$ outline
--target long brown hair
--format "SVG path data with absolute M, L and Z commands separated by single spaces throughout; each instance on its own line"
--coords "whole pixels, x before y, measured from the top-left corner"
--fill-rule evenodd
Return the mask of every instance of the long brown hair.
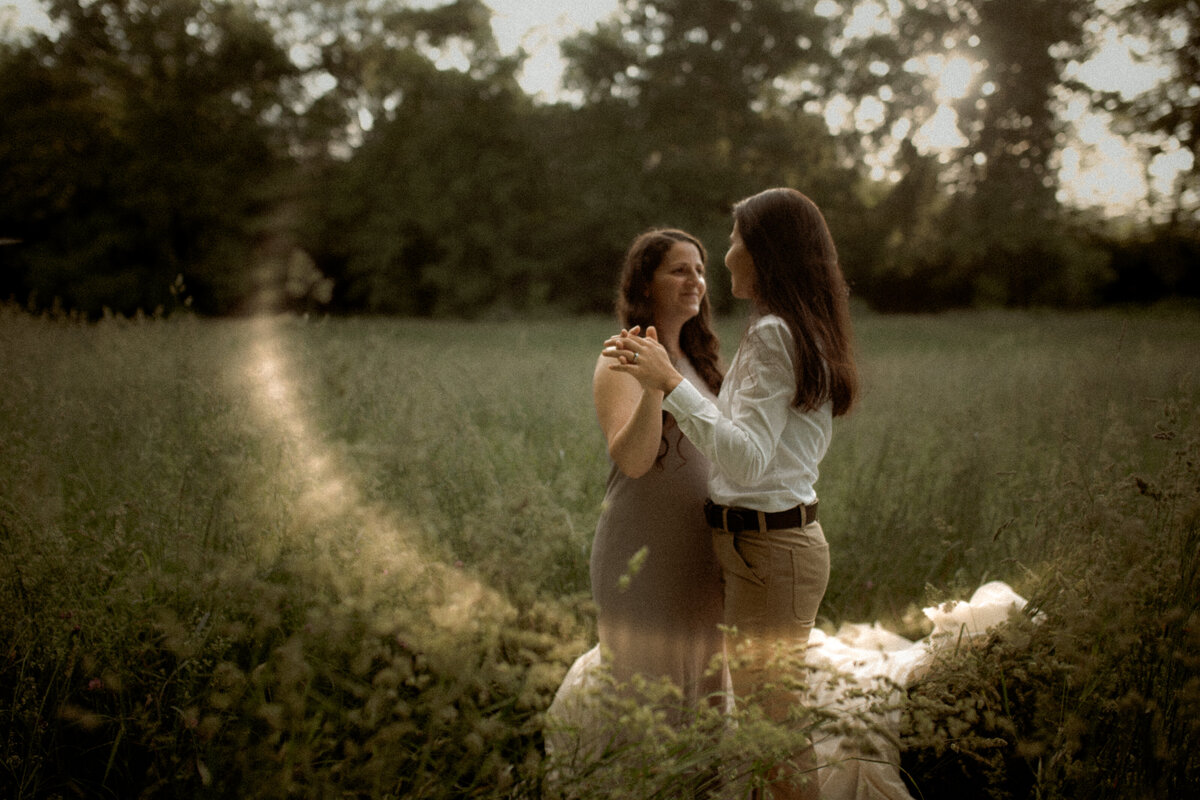
M 834 241 L 823 216 L 813 200 L 793 189 L 776 187 L 745 199 L 734 205 L 733 214 L 737 229 L 754 263 L 755 297 L 758 307 L 785 320 L 797 347 L 795 407 L 812 411 L 831 400 L 835 417 L 849 412 L 859 392 L 849 308 L 849 290 L 840 267 Z
M 637 236 L 625 255 L 618 290 L 616 304 L 617 317 L 623 329 L 641 326 L 644 335 L 646 328 L 655 324 L 650 289 L 654 274 L 671 248 L 679 242 L 696 246 L 703 263 L 707 264 L 707 253 L 701 242 L 695 237 L 681 230 L 669 228 L 653 228 Z M 707 291 L 701 298 L 699 313 L 684 324 L 680 333 L 680 348 L 714 395 L 719 392 L 724 377 L 719 355 L 719 341 L 712 329 L 712 317 Z

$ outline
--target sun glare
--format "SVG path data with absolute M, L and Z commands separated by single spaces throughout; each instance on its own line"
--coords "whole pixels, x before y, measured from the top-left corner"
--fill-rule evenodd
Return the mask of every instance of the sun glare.
M 1115 28 L 1108 28 L 1101 33 L 1096 55 L 1084 62 L 1071 61 L 1064 71 L 1066 78 L 1079 80 L 1101 91 L 1116 91 L 1127 99 L 1148 90 L 1169 76 L 1165 66 L 1148 58 L 1149 44 L 1142 38 L 1120 34 Z
M 18 0 L 14 2 L 0 2 L 0 33 L 10 26 L 13 31 L 36 30 L 44 30 L 50 27 L 50 20 L 41 4 L 32 0 Z
M 566 99 L 561 85 L 564 67 L 559 51 L 559 42 L 590 27 L 617 10 L 617 0 L 575 0 L 569 3 L 558 0 L 486 0 L 486 4 L 493 10 L 492 29 L 500 50 L 509 54 L 523 48 L 527 56 L 518 80 L 523 89 L 533 97 L 543 100 Z
M 1132 207 L 1146 194 L 1147 186 L 1134 152 L 1117 138 L 1109 136 L 1092 143 L 1083 142 L 1063 148 L 1060 171 L 1063 188 L 1059 195 L 1060 199 L 1082 207 L 1097 208 L 1109 214 L 1118 214 Z
M 337 553 L 353 545 L 356 563 L 363 565 L 356 575 L 346 576 L 347 585 L 368 589 L 389 586 L 399 575 L 422 589 L 422 595 L 429 603 L 431 619 L 443 629 L 460 632 L 489 619 L 508 617 L 512 610 L 507 602 L 497 593 L 457 568 L 431 560 L 421 553 L 410 528 L 394 519 L 394 512 L 369 503 L 358 488 L 352 469 L 312 424 L 298 398 L 302 397 L 288 357 L 282 318 L 265 313 L 254 320 L 254 343 L 243 370 L 262 430 L 293 456 L 284 462 L 288 471 L 282 478 L 294 487 L 300 498 L 297 514 L 307 523 L 298 528 L 303 531 L 344 530 L 348 522 L 357 534 L 353 543 L 338 541 L 316 542 Z
M 851 36 L 869 36 L 876 35 L 885 36 L 894 32 L 893 18 L 897 10 L 894 2 L 878 2 L 872 0 L 855 5 L 847 22 L 846 29 L 847 34 Z
M 942 102 L 959 99 L 967 96 L 968 92 L 978 70 L 978 64 L 963 56 L 952 56 L 941 60 L 940 68 L 934 72 L 938 77 L 938 88 L 935 95 Z
M 957 113 L 947 105 L 940 105 L 932 117 L 917 130 L 913 137 L 913 143 L 922 151 L 943 151 L 966 146 L 969 142 L 959 129 Z

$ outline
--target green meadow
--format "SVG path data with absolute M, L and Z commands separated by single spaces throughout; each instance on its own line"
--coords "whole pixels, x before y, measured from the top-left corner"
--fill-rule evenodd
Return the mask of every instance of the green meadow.
M 587 560 L 609 466 L 591 403 L 591 370 L 612 323 L 606 319 L 452 322 L 374 318 L 110 319 L 90 324 L 3 310 L 0 320 L 0 797 L 589 797 L 586 784 L 552 788 L 543 748 L 543 714 L 570 663 L 595 642 Z M 1200 315 L 1192 308 L 1092 312 L 980 311 L 931 316 L 855 315 L 864 393 L 854 413 L 839 420 L 818 486 L 833 570 L 820 625 L 876 621 L 913 639 L 928 632 L 921 609 L 999 578 L 1030 599 L 1041 621 L 1018 618 L 984 645 L 956 652 L 901 703 L 903 760 L 918 797 L 1172 797 L 1200 782 Z M 732 357 L 743 322 L 722 320 L 723 355 Z

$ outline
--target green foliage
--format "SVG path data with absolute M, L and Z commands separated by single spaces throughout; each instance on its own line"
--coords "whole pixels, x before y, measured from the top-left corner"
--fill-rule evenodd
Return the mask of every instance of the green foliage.
M 1147 303 L 1164 296 L 1200 297 L 1200 271 L 1195 266 L 1200 263 L 1200 239 L 1184 230 L 1168 227 L 1149 231 L 1124 239 L 1113 236 L 1106 240 L 1105 245 L 1112 253 L 1112 269 L 1115 279 L 1106 287 L 1104 300 L 1116 303 Z
M 306 160 L 335 153 L 341 158 L 356 146 L 363 133 L 371 128 L 371 120 L 386 120 L 410 89 L 439 71 L 433 62 L 442 50 L 455 50 L 468 64 L 466 70 L 482 88 L 512 82 L 513 63 L 499 55 L 488 23 L 489 11 L 479 0 L 453 0 L 442 4 L 414 3 L 409 0 L 334 0 L 317 4 L 304 0 L 282 0 L 272 5 L 272 24 L 283 40 L 291 42 L 302 55 L 296 60 L 302 69 L 325 84 L 320 91 L 303 99 L 310 104 L 301 121 Z
M 683 781 L 739 769 L 751 779 L 801 738 L 854 723 L 833 709 L 815 709 L 783 730 L 745 712 L 737 738 L 711 738 L 715 720 L 653 738 L 655 749 L 622 748 L 572 780 L 544 759 L 545 711 L 569 664 L 595 640 L 587 583 L 588 549 L 608 470 L 587 387 L 608 320 L 460 323 L 371 320 L 107 319 L 96 325 L 8 310 L 0 319 L 0 553 L 0 793 L 14 798 L 83 795 L 231 797 L 505 797 L 545 795 L 553 778 L 565 795 L 603 796 L 604 780 L 668 793 Z M 1195 396 L 1196 318 L 1163 312 L 1155 315 L 998 313 L 936 317 L 860 317 L 858 327 L 867 395 L 840 427 L 822 473 L 822 515 L 835 562 L 822 625 L 877 618 L 918 637 L 911 610 L 999 577 L 1033 598 L 1043 617 L 988 645 L 990 658 L 949 662 L 913 692 L 909 763 L 926 797 L 986 764 L 1000 787 L 1030 785 L 1030 765 L 1044 755 L 1040 784 L 1069 797 L 1091 769 L 1111 780 L 1120 764 L 1133 764 L 1121 789 L 1194 781 L 1195 764 L 1175 742 L 1195 742 Z M 613 711 L 662 728 L 655 706 L 621 701 Z M 743 322 L 723 320 L 729 353 Z
M 204 310 L 225 309 L 250 292 L 249 278 L 224 276 L 230 264 L 246 263 L 253 243 L 253 223 L 268 199 L 256 193 L 278 162 L 277 138 L 265 118 L 283 113 L 282 82 L 295 72 L 267 27 L 239 5 L 182 0 L 151 4 L 100 1 L 92 3 L 63 2 L 52 5 L 57 38 L 37 37 L 29 47 L 0 55 L 0 100 L 6 109 L 0 130 L 0 210 L 5 236 L 18 240 L 3 253 L 7 262 L 0 294 L 46 309 L 56 302 L 95 317 L 106 307 L 119 313 L 148 312 L 169 302 L 168 289 L 176 275 L 185 272 Z
M 330 205 L 319 213 L 320 227 L 306 244 L 336 283 L 338 304 L 345 308 L 419 316 L 470 316 L 489 309 L 526 310 L 543 305 L 553 278 L 539 258 L 544 255 L 536 211 L 544 201 L 539 191 L 545 180 L 537 152 L 529 148 L 529 121 L 521 117 L 525 98 L 509 89 L 482 91 L 477 81 L 462 74 L 430 70 L 425 77 L 411 79 L 404 89 L 405 101 L 373 130 L 350 162 L 330 164 L 325 176 Z
M 805 760 L 814 742 L 834 733 L 855 738 L 867 758 L 875 754 L 868 737 L 879 727 L 863 709 L 877 710 L 888 702 L 889 687 L 853 688 L 859 709 L 837 708 L 815 702 L 793 704 L 784 718 L 772 721 L 763 714 L 763 701 L 771 692 L 786 691 L 803 697 L 819 690 L 813 672 L 795 652 L 775 654 L 772 667 L 787 679 L 766 685 L 758 692 L 727 708 L 719 696 L 696 709 L 679 709 L 680 690 L 668 682 L 648 681 L 637 675 L 628 685 L 617 684 L 600 665 L 583 691 L 572 698 L 572 716 L 554 718 L 546 730 L 549 796 L 570 800 L 586 798 L 671 798 L 716 791 L 720 797 L 747 798 L 771 782 L 771 767 L 787 761 L 794 766 L 796 781 L 817 781 L 816 764 Z M 827 681 L 852 680 L 846 676 L 827 676 Z
M 363 475 L 366 500 L 410 512 L 427 532 L 430 547 L 448 562 L 459 561 L 511 596 L 526 598 L 588 592 L 587 555 L 603 491 L 606 457 L 590 403 L 591 351 L 611 326 L 603 321 L 463 324 L 375 319 L 289 327 L 297 371 L 307 385 L 308 411 Z M 537 386 L 538 401 L 530 402 L 530 387 Z M 529 570 L 513 570 L 514 563 L 528 566 Z
M 1182 170 L 1172 190 L 1120 224 L 1062 207 L 1058 157 L 1070 134 L 1060 109 L 1081 99 L 1104 112 L 1145 157 L 1195 150 L 1195 1 L 1159 0 L 1099 11 L 1088 0 L 908 0 L 886 4 L 878 33 L 854 32 L 866 3 L 624 0 L 614 17 L 562 43 L 573 102 L 537 103 L 516 82 L 524 53 L 500 54 L 482 0 L 428 3 L 411 0 L 90 2 L 59 0 L 48 4 L 55 31 L 0 42 L 0 296 L 41 311 L 59 306 L 91 316 L 170 307 L 169 286 L 182 274 L 197 312 L 222 315 L 266 308 L 469 318 L 541 311 L 608 312 L 612 275 L 630 238 L 652 225 L 687 227 L 719 255 L 728 232 L 730 204 L 769 185 L 795 185 L 824 209 L 855 292 L 879 311 L 922 311 L 978 306 L 1079 308 L 1197 294 L 1195 171 Z M 1065 78 L 1063 67 L 1095 50 L 1101 21 L 1138 35 L 1176 74 L 1135 98 L 1097 91 Z M 979 78 L 953 106 L 967 142 L 961 149 L 918 152 L 918 132 L 938 108 L 937 78 L 914 66 L 959 55 L 975 61 Z M 734 305 L 723 282 L 712 282 L 713 307 L 727 313 Z
M 1091 4 L 1082 0 L 1048 3 L 1037 0 L 975 0 L 951 3 L 904 3 L 896 24 L 906 35 L 894 44 L 873 39 L 858 45 L 859 57 L 885 65 L 870 91 L 887 97 L 888 120 L 904 118 L 909 134 L 900 144 L 896 165 L 903 177 L 882 199 L 868 226 L 877 249 L 857 267 L 864 277 L 862 292 L 881 310 L 932 310 L 968 306 L 1033 306 L 1088 307 L 1098 304 L 1100 288 L 1111 281 L 1107 253 L 1093 245 L 1079 225 L 1073 224 L 1057 199 L 1058 171 L 1053 158 L 1062 140 L 1062 122 L 1057 116 L 1054 97 L 1062 83 L 1061 66 L 1081 52 L 1084 24 Z M 918 155 L 914 143 L 917 126 L 932 113 L 928 91 L 922 93 L 902 65 L 938 49 L 944 57 L 964 56 L 977 63 L 986 93 L 971 92 L 953 103 L 964 142 L 952 159 L 943 154 Z M 889 138 L 892 129 L 881 126 L 872 136 Z

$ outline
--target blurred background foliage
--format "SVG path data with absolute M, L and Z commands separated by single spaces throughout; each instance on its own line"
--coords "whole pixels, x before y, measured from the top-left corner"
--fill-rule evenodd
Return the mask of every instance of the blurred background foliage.
M 608 311 L 619 256 L 635 232 L 652 225 L 677 225 L 699 233 L 720 258 L 733 201 L 770 185 L 792 185 L 810 194 L 827 213 L 855 294 L 880 311 L 921 311 L 980 306 L 1080 307 L 1200 296 L 1200 187 L 1195 168 L 1179 171 L 1173 185 L 1120 216 L 1070 204 L 1062 191 L 1061 155 L 1072 134 L 1062 112 L 1068 100 L 1102 112 L 1146 163 L 1167 147 L 1197 155 L 1200 106 L 1200 1 L 1186 0 L 891 0 L 887 33 L 848 33 L 860 0 L 622 0 L 615 16 L 562 42 L 567 100 L 534 99 L 518 83 L 524 53 L 501 53 L 482 0 L 434 3 L 400 0 L 45 0 L 50 32 L 7 31 L 0 44 L 0 296 L 35 309 L 62 307 L 89 316 L 173 308 L 184 301 L 203 314 L 239 314 L 265 308 L 463 317 Z M 1070 71 L 1099 48 L 1098 22 L 1138 40 L 1141 57 L 1161 62 L 1168 77 L 1134 95 L 1089 87 Z M 979 72 L 979 87 L 951 100 L 962 140 L 952 147 L 924 148 L 918 133 L 939 109 L 937 71 L 914 66 L 964 53 Z M 837 107 L 871 111 L 871 124 L 831 125 Z M 722 280 L 710 285 L 718 311 L 732 304 Z

